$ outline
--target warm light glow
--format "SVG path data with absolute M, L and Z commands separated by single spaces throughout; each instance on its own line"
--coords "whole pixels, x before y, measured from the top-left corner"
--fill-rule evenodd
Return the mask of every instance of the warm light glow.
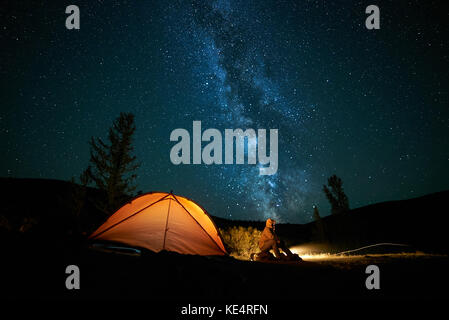
M 328 254 L 304 254 L 306 255 L 301 255 L 301 257 L 304 261 L 315 260 L 323 260 L 332 258 L 332 255 Z
M 290 251 L 294 253 L 299 255 L 304 261 L 311 260 L 320 260 L 329 259 L 332 255 L 328 253 L 326 253 L 326 249 L 324 245 L 316 244 L 306 244 L 308 245 L 295 246 L 290 248 Z
M 306 245 L 295 246 L 291 247 L 290 250 L 291 251 L 301 256 L 306 255 L 315 255 L 329 252 L 329 248 L 326 245 L 322 244 L 304 244 Z
M 290 248 L 290 251 L 297 254 L 305 261 L 314 261 L 325 260 L 331 262 L 340 262 L 344 264 L 363 261 L 367 259 L 383 259 L 402 258 L 400 259 L 409 258 L 414 258 L 418 256 L 439 256 L 420 252 L 398 253 L 368 254 L 370 255 L 359 255 L 351 254 L 353 255 L 343 254 L 333 254 L 326 252 L 325 246 L 321 245 L 306 244 L 308 245 L 295 246 Z

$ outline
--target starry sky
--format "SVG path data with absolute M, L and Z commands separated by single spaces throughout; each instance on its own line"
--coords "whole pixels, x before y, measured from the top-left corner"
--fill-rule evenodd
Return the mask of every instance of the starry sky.
M 0 10 L 0 77 L 1 85 L 0 144 L 2 152 L 0 176 L 63 179 L 76 178 L 89 163 L 89 137 L 105 137 L 112 122 L 122 111 L 136 114 L 135 153 L 141 163 L 137 178 L 138 191 L 170 191 L 194 199 L 213 215 L 234 219 L 260 220 L 272 217 L 282 222 L 305 223 L 312 220 L 313 205 L 317 205 L 323 217 L 331 211 L 321 187 L 331 174 L 341 176 L 352 208 L 383 201 L 405 199 L 449 189 L 449 182 L 448 11 L 442 9 L 443 1 L 267 1 L 263 0 L 73 1 L 21 1 L 5 1 Z M 257 165 L 173 165 L 170 160 L 170 132 L 179 127 L 192 132 L 193 120 L 201 120 L 203 128 L 279 129 L 279 169 L 275 175 L 261 177 Z M 78 4 L 81 14 L 81 30 L 66 30 L 65 6 Z M 381 30 L 367 30 L 365 8 L 371 4 L 378 4 L 381 17 Z

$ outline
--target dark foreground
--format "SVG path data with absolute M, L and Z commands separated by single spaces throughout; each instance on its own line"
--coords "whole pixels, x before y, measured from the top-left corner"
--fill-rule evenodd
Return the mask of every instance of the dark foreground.
M 168 252 L 154 253 L 146 252 L 141 256 L 121 255 L 90 250 L 83 246 L 54 247 L 35 243 L 34 246 L 10 246 L 3 251 L 1 294 L 3 298 L 16 299 L 26 298 L 35 299 L 140 299 L 187 302 L 248 301 L 259 303 L 280 300 L 305 301 L 303 300 L 344 299 L 371 300 L 376 299 L 447 299 L 449 260 L 447 256 L 432 256 L 422 255 L 391 258 L 384 256 L 365 256 L 361 259 L 314 260 L 297 263 L 265 263 L 241 261 L 228 257 L 214 257 L 186 256 Z M 380 290 L 368 290 L 365 286 L 366 275 L 365 270 L 369 264 L 376 264 L 380 270 Z M 77 265 L 80 269 L 80 290 L 67 290 L 65 286 L 66 275 L 65 268 L 69 265 Z

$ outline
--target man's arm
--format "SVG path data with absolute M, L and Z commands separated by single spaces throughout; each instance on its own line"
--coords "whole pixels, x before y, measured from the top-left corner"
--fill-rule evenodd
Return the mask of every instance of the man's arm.
M 271 230 L 271 231 L 273 238 L 276 242 L 276 243 L 280 243 L 280 240 L 274 230 Z

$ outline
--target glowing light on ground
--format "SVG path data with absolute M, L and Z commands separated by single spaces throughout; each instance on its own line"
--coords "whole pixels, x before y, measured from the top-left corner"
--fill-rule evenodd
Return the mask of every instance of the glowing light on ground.
M 391 253 L 381 253 L 359 254 L 358 255 L 354 254 L 349 255 L 340 253 L 332 253 L 326 252 L 326 246 L 317 244 L 319 245 L 304 245 L 291 247 L 290 251 L 297 254 L 305 261 L 321 261 L 325 260 L 330 262 L 331 261 L 345 263 L 349 263 L 359 261 L 364 261 L 368 259 L 387 259 L 402 258 L 400 259 L 409 258 L 413 258 L 426 256 L 429 257 L 437 257 L 442 255 L 423 253 L 425 252 L 413 252 Z M 350 251 L 344 251 L 347 252 L 352 252 Z

